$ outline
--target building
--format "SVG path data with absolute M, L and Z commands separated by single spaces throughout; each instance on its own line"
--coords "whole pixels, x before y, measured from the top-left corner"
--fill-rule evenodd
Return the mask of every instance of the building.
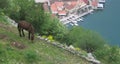
M 107 1 L 103 0 L 97 0 L 101 3 L 105 3 Z
M 43 3 L 49 1 L 47 0 L 35 0 L 35 3 Z

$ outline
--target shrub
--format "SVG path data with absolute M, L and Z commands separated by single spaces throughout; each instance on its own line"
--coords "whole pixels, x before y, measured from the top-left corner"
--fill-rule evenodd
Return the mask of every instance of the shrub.
M 47 38 L 47 36 L 43 35 L 42 38 Z
M 109 47 L 104 47 L 100 49 L 95 51 L 94 53 L 95 55 L 98 59 L 106 64 L 120 64 L 120 60 L 119 62 L 120 57 L 120 53 L 118 52 L 120 52 L 120 48 L 115 46 L 110 47 L 108 48 Z
M 78 48 L 75 48 L 76 51 L 80 51 L 80 48 L 76 47 Z
M 8 0 L 0 0 L 0 9 L 4 9 L 8 7 L 9 6 L 8 3 L 9 3 Z
M 54 36 L 50 35 L 47 37 L 49 39 L 47 40 L 54 41 L 53 37 Z
M 1 12 L 0 17 L 0 22 L 7 24 L 8 24 L 7 17 L 6 18 L 3 12 Z
M 76 47 L 78 47 L 82 49 L 87 51 L 88 52 L 92 52 L 98 49 L 103 47 L 105 42 L 102 38 L 103 37 L 101 37 L 96 33 L 89 30 L 86 30 L 81 27 L 73 27 L 64 37 L 64 39 L 62 41 L 68 45 L 72 45 L 71 44 L 75 46 Z

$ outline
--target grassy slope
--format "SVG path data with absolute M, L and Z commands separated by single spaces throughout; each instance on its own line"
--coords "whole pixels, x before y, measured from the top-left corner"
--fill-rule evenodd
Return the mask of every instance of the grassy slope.
M 45 41 L 39 41 L 36 39 L 37 40 L 33 43 L 30 42 L 27 38 L 27 36 L 23 38 L 20 38 L 18 35 L 18 33 L 17 28 L 7 25 L 9 24 L 5 25 L 5 24 L 0 22 L 0 64 L 15 64 L 19 63 L 22 64 L 20 63 L 27 64 L 31 64 L 29 63 L 34 64 L 32 63 L 37 64 L 90 64 L 85 60 L 83 60 L 83 59 L 72 54 L 68 52 L 54 46 L 49 44 L 46 44 Z M 14 43 L 12 42 L 17 42 L 21 43 L 25 45 L 25 48 L 23 49 L 19 49 L 11 45 L 11 43 Z M 32 57 L 33 56 L 35 57 Z

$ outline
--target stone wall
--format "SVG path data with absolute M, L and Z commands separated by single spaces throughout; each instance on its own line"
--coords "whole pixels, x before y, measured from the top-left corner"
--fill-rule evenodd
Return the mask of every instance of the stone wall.
M 84 55 L 82 52 L 75 49 L 74 46 L 70 45 L 71 46 L 68 46 L 64 44 L 62 44 L 58 42 L 52 41 L 54 42 L 52 42 L 46 38 L 42 38 L 41 36 L 36 37 L 41 40 L 42 40 L 46 41 L 47 44 L 52 44 L 52 45 L 60 48 L 65 50 L 69 52 L 82 58 L 85 59 L 93 64 L 101 64 L 101 62 L 100 61 L 95 59 L 92 54 L 93 53 L 87 53 L 87 55 Z

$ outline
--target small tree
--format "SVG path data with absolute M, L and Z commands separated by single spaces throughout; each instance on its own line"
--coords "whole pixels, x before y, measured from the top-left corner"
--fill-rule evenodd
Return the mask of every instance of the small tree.
M 3 13 L 4 13 L 8 12 L 9 0 L 0 0 L 0 14 Z
M 34 0 L 10 0 L 10 4 L 9 9 L 7 13 L 8 13 L 9 17 L 17 22 L 20 20 L 25 20 L 26 15 L 28 14 L 27 10 L 29 10 L 34 4 Z

